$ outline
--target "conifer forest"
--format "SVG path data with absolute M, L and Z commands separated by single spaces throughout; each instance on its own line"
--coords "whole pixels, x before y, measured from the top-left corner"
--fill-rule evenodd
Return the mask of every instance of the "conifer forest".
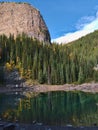
M 76 83 L 81 84 L 81 83 L 94 81 L 97 82 L 98 80 L 98 31 L 95 31 L 95 32 L 88 35 L 79 39 L 68 44 L 61 44 L 53 43 L 49 44 L 40 42 L 38 40 L 28 37 L 24 34 L 17 36 L 15 39 L 13 35 L 12 36 L 11 34 L 9 38 L 4 35 L 1 35 L 0 38 L 0 83 L 3 83 L 4 79 L 3 78 L 3 74 L 4 68 L 3 70 L 2 67 L 7 69 L 8 71 L 12 71 L 16 68 L 19 72 L 21 76 L 22 77 L 26 79 L 26 80 L 31 79 L 34 81 L 36 81 L 41 84 L 57 84 Z

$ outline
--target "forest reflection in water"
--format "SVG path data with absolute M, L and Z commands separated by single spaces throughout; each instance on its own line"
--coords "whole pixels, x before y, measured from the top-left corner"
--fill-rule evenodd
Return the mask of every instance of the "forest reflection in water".
M 50 92 L 37 94 L 35 97 L 34 95 L 31 97 L 27 97 L 20 95 L 10 94 L 8 95 L 4 94 L 0 94 L 0 118 L 4 119 L 5 120 L 15 121 L 17 120 L 21 123 L 30 123 L 37 122 L 42 123 L 46 125 L 57 125 L 61 126 L 71 124 L 75 126 L 81 126 L 79 125 L 87 126 L 91 126 L 95 124 L 97 124 L 98 126 L 98 94 L 94 94 L 81 92 L 63 92 L 59 91 L 61 92 Z

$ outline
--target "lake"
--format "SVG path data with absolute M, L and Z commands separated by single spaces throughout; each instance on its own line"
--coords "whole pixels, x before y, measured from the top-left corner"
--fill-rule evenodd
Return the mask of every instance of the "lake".
M 19 123 L 37 123 L 47 125 L 52 125 L 63 126 L 67 125 L 80 126 L 89 126 L 98 125 L 98 94 L 94 94 L 81 92 L 63 92 L 59 91 L 61 92 L 57 92 L 37 93 L 27 94 L 27 96 L 25 96 L 21 94 L 15 93 L 17 94 L 0 94 L 0 117 L 2 120 L 9 121 L 14 121 L 18 120 Z

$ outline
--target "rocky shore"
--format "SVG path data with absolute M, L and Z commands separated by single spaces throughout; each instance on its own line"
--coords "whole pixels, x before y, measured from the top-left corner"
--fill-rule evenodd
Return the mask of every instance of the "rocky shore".
M 71 125 L 63 126 L 47 126 L 39 123 L 35 124 L 26 124 L 12 123 L 8 122 L 10 123 L 6 122 L 0 122 L 0 130 L 82 130 L 80 129 L 85 130 L 98 130 L 98 127 L 96 126 L 91 126 L 87 127 L 86 125 L 86 127 L 82 126 L 78 126 L 76 127 Z
M 4 85 L 0 85 L 0 93 L 17 92 L 39 92 L 37 93 L 42 92 L 57 91 L 81 91 L 85 92 L 98 93 L 98 83 L 93 82 L 89 83 L 85 83 L 80 85 L 71 84 L 57 85 L 45 85 L 47 84 L 40 85 L 42 84 L 33 85 L 32 83 L 30 84 L 26 82 L 25 81 L 25 80 L 21 78 L 18 71 L 16 70 L 18 69 L 14 69 L 14 70 L 8 73 L 6 70 L 4 75 L 5 79 L 5 83 Z
M 32 91 L 37 92 L 41 92 L 56 91 L 81 91 L 86 92 L 97 93 L 98 91 L 98 83 L 84 83 L 86 84 L 77 85 L 71 84 L 57 85 L 39 85 L 30 87 L 31 90 L 32 88 Z
M 98 93 L 98 83 L 87 83 L 79 85 L 70 84 L 58 85 L 28 85 L 24 83 L 23 87 L 22 85 L 17 85 L 19 84 L 8 86 L 10 85 L 5 86 L 1 86 L 0 89 L 0 93 L 11 92 L 39 92 L 37 93 L 42 92 L 57 91 L 81 91 L 85 92 Z

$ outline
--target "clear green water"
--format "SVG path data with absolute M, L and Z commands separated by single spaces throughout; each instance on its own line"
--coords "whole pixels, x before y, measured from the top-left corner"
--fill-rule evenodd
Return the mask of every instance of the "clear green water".
M 42 123 L 46 125 L 64 125 L 71 124 L 75 126 L 81 126 L 79 125 L 88 126 L 92 126 L 93 124 L 97 124 L 98 126 L 98 94 L 94 94 L 79 92 L 49 92 L 47 93 L 41 93 L 36 96 L 28 97 L 29 98 L 20 95 L 10 94 L 8 95 L 4 94 L 0 94 L 0 118 L 7 120 L 13 121 L 17 120 L 22 123 L 31 123 L 35 121 L 38 122 Z

